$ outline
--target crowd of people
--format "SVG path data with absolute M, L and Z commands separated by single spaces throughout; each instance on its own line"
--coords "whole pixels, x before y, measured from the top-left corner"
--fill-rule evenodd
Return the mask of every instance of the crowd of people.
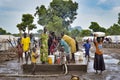
M 46 27 L 44 27 L 43 32 L 44 33 L 40 34 L 40 40 L 37 42 L 35 39 L 33 34 L 27 35 L 27 33 L 24 33 L 23 37 L 18 39 L 18 43 L 16 47 L 17 48 L 18 58 L 18 62 L 20 62 L 20 58 L 23 63 L 23 52 L 25 55 L 25 61 L 27 65 L 28 63 L 28 59 L 29 57 L 32 65 L 33 65 L 32 74 L 36 73 L 35 72 L 37 58 L 40 57 L 40 60 L 42 64 L 47 64 L 48 62 L 48 56 L 50 55 L 54 55 L 54 53 L 58 50 L 62 52 L 64 52 L 64 56 L 66 57 L 67 63 L 73 62 L 72 63 L 76 62 L 75 61 L 75 58 L 74 53 L 80 50 L 79 49 L 79 48 L 77 40 L 76 40 L 74 36 L 74 38 L 63 33 L 65 32 L 62 32 L 60 36 L 56 36 L 55 32 L 50 31 L 49 34 Z M 96 49 L 94 63 L 94 69 L 96 70 L 96 74 L 98 70 L 101 70 L 101 74 L 103 70 L 105 70 L 104 60 L 103 57 L 102 46 L 103 38 L 94 38 L 94 42 Z M 85 44 L 83 44 L 84 49 L 85 47 L 85 57 L 89 56 L 88 57 L 88 61 L 89 61 L 89 57 L 90 57 L 89 51 L 91 47 L 90 42 L 89 44 L 89 40 L 87 40 Z M 38 49 L 38 47 L 40 51 L 40 55 L 38 55 L 37 51 Z M 95 34 L 94 37 L 96 37 Z M 38 42 L 39 44 L 39 45 L 37 44 Z

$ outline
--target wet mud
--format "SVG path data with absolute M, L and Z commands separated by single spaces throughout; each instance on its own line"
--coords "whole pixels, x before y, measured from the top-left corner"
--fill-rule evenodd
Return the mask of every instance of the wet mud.
M 66 75 L 65 75 L 62 73 L 57 72 L 53 74 L 56 74 L 58 76 L 53 76 L 51 75 L 52 73 L 47 72 L 45 73 L 37 73 L 37 76 L 32 75 L 33 76 L 6 76 L 8 77 L 4 76 L 0 76 L 0 80 L 70 80 L 72 75 L 77 75 L 80 79 L 81 80 L 120 80 L 120 63 L 119 65 L 120 59 L 120 49 L 112 48 L 104 48 L 104 57 L 106 69 L 102 74 L 95 74 L 95 72 L 93 68 L 93 64 L 94 54 L 95 49 L 93 46 L 91 49 L 90 57 L 91 55 L 90 60 L 90 62 L 88 64 L 88 68 L 87 72 L 71 71 Z M 30 75 L 30 74 L 31 73 L 25 74 L 22 72 L 21 64 L 23 63 L 18 63 L 17 60 L 10 60 L 12 61 L 8 61 L 6 62 L 0 63 L 0 75 L 4 75 L 2 74 L 7 75 L 12 74 L 19 75 Z M 46 75 L 50 75 L 52 76 L 44 76 Z

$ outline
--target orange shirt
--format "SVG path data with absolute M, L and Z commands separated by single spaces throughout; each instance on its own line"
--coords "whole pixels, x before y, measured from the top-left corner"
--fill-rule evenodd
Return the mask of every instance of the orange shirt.
M 96 48 L 96 52 L 95 53 L 99 55 L 103 54 L 103 49 L 102 51 L 103 46 L 102 48 L 102 41 L 101 43 L 95 42 L 94 43 Z

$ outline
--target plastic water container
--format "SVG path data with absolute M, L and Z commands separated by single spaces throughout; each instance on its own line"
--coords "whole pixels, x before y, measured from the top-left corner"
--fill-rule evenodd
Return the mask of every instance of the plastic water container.
M 56 62 L 57 60 L 57 64 L 60 64 L 61 60 L 60 62 L 60 57 L 57 57 Z
M 93 35 L 96 35 L 98 37 L 104 37 L 105 35 L 105 33 L 103 32 L 94 32 Z
M 79 51 L 79 52 L 74 53 L 75 57 L 75 62 L 78 63 L 79 61 L 83 61 L 83 52 Z
M 75 61 L 79 61 L 80 57 L 80 56 L 79 52 L 75 52 L 77 53 L 74 53 L 75 59 Z
M 55 56 L 53 55 L 49 55 L 48 58 L 48 63 L 50 64 L 54 64 L 55 60 Z
M 83 61 L 83 55 L 84 53 L 80 51 L 79 50 L 80 58 L 79 56 L 79 61 Z

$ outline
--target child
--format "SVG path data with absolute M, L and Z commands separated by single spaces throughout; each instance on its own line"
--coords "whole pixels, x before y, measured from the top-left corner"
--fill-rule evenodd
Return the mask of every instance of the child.
M 66 53 L 63 55 L 65 55 L 68 63 L 70 63 L 70 48 L 68 44 L 62 39 L 59 37 L 58 41 L 60 46 L 61 46 L 61 50 L 59 51 Z
M 83 46 L 85 49 L 85 57 L 87 57 L 88 55 L 88 60 L 89 62 L 89 57 L 90 57 L 89 52 L 89 51 L 91 47 L 91 43 L 90 45 L 89 40 L 90 39 L 86 40 L 86 44 L 85 42 Z
M 36 48 L 34 46 L 33 49 L 31 56 L 31 62 L 33 67 L 32 72 L 33 75 L 35 75 L 36 64 L 38 56 L 38 54 L 36 52 Z
M 17 49 L 18 57 L 18 62 L 20 62 L 20 57 L 23 63 L 23 48 L 21 43 L 21 39 L 18 39 L 16 49 Z

